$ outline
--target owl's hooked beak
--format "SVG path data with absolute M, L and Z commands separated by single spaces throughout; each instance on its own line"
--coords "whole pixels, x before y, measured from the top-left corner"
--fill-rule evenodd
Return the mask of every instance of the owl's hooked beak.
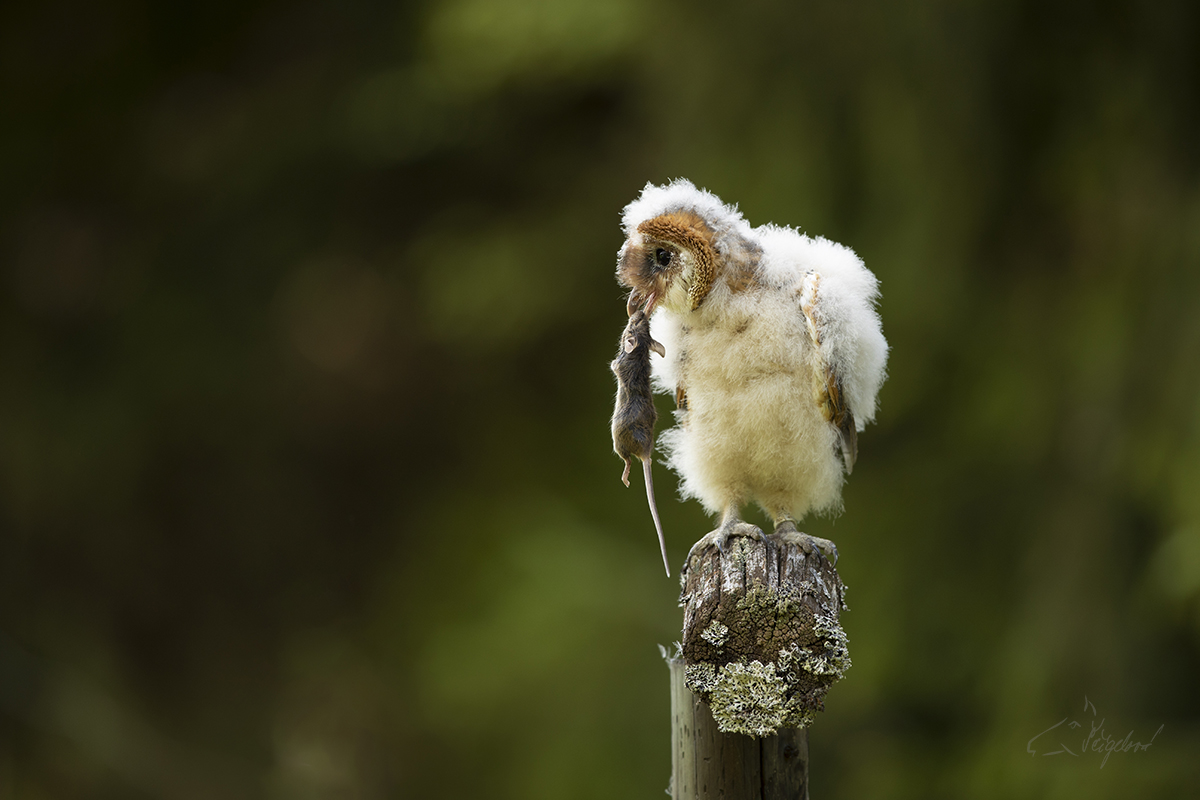
M 647 295 L 643 295 L 639 290 L 635 288 L 630 293 L 627 303 L 627 316 L 632 317 L 635 312 L 644 303 L 644 310 L 647 317 L 651 315 L 656 304 L 658 298 L 656 293 L 652 291 Z

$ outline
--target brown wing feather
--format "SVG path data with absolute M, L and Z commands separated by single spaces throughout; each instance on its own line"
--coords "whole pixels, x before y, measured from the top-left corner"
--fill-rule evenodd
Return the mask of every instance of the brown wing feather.
M 842 453 L 847 473 L 851 473 L 857 457 L 857 440 L 856 423 L 852 413 L 845 402 L 842 382 L 831 367 L 826 367 L 826 387 L 824 401 L 826 418 L 838 429 Z
M 838 431 L 841 451 L 847 473 L 851 473 L 857 458 L 857 439 L 856 422 L 845 400 L 842 380 L 831 365 L 824 363 L 824 372 L 815 391 L 824 416 Z M 805 318 L 808 332 L 817 354 L 820 355 L 821 335 L 816 313 L 820 275 L 816 273 L 807 273 L 796 292 Z
M 676 408 L 678 409 L 687 410 L 687 402 L 686 391 L 682 383 L 676 385 L 675 396 Z

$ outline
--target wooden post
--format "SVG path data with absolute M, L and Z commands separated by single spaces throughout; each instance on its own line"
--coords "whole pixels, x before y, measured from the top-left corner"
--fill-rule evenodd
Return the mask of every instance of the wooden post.
M 721 732 L 703 700 L 686 686 L 682 657 L 670 660 L 672 703 L 672 746 L 673 752 L 672 797 L 681 800 L 720 798 L 752 798 L 766 800 L 808 800 L 808 750 L 806 730 L 802 728 L 783 729 L 778 735 L 758 738 L 743 734 Z
M 714 546 L 697 552 L 683 568 L 681 603 L 685 609 L 682 644 L 670 659 L 672 709 L 672 797 L 676 800 L 774 800 L 808 798 L 808 752 L 806 728 L 823 707 L 823 695 L 850 665 L 845 635 L 838 622 L 846 591 L 832 564 L 818 553 L 806 553 L 798 539 L 767 538 L 761 541 L 737 536 L 723 554 Z

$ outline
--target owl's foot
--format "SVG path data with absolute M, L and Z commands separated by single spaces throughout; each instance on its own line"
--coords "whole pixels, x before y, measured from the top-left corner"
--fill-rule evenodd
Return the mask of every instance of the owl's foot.
M 835 544 L 830 540 L 814 536 L 798 531 L 794 521 L 789 519 L 779 523 L 771 536 L 785 543 L 798 546 L 807 554 L 822 553 L 835 567 L 838 559 L 838 552 Z
M 689 552 L 688 557 L 689 564 L 692 557 L 710 546 L 715 545 L 722 554 L 726 553 L 730 539 L 735 536 L 742 536 L 764 542 L 764 534 L 757 526 L 734 519 L 730 519 L 715 530 L 707 534 L 695 543 Z

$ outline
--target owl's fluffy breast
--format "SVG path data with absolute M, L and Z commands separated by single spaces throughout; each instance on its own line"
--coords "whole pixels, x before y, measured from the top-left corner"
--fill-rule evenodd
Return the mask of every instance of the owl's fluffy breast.
M 683 479 L 683 492 L 700 500 L 713 513 L 752 497 L 771 510 L 801 514 L 810 509 L 833 509 L 839 502 L 841 467 L 835 456 L 836 432 L 824 417 L 815 395 L 821 355 L 810 341 L 792 291 L 760 286 L 740 292 L 730 292 L 718 302 L 686 318 L 666 313 L 655 314 L 652 332 L 666 346 L 667 358 L 655 360 L 655 377 L 658 388 L 670 391 L 682 386 L 686 392 L 686 408 L 676 413 L 680 424 L 661 438 L 670 463 Z

